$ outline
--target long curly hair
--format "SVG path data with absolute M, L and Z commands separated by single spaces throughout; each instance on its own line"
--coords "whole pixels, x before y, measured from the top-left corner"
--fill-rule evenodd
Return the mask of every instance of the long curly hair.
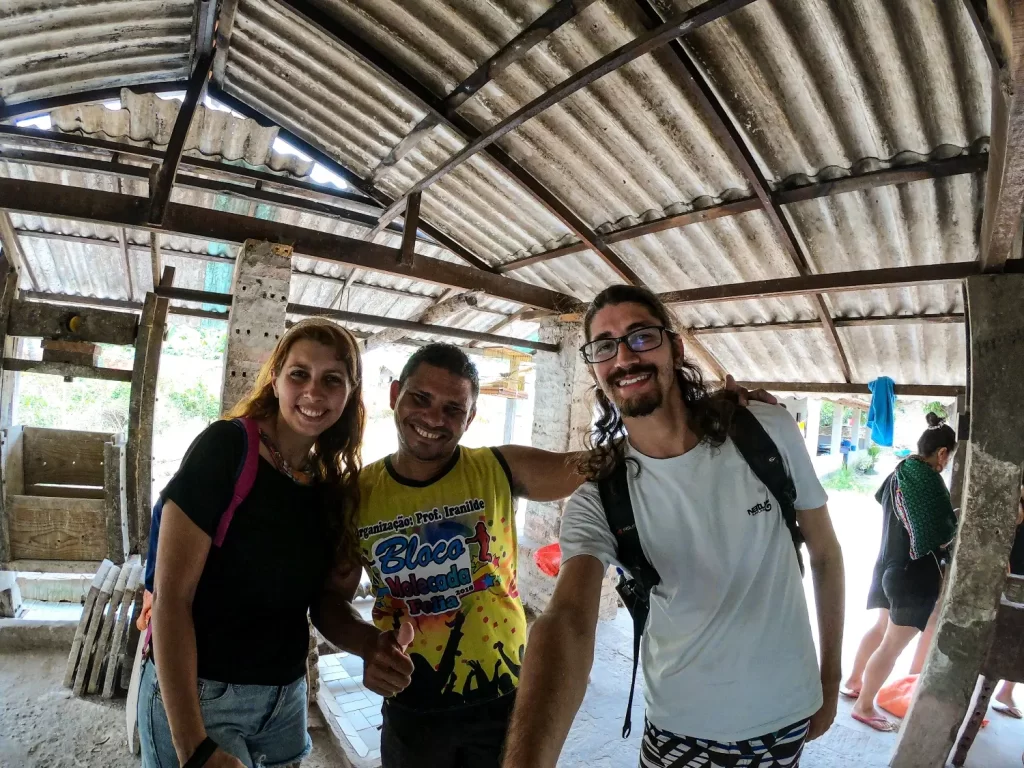
M 689 425 L 702 441 L 714 447 L 722 446 L 729 432 L 736 401 L 728 398 L 711 397 L 700 370 L 695 364 L 680 356 L 675 362 L 676 377 L 689 417 Z M 581 474 L 591 480 L 599 480 L 607 477 L 620 462 L 626 460 L 625 427 L 619 410 L 595 381 L 594 392 L 598 410 L 598 417 L 586 440 L 588 451 L 581 454 L 578 467 Z M 604 290 L 593 299 L 584 316 L 583 322 L 584 338 L 588 343 L 591 339 L 591 326 L 596 313 L 605 307 L 627 303 L 643 304 L 661 325 L 673 334 L 677 333 L 675 319 L 664 303 L 651 291 L 643 287 L 628 285 L 615 285 Z
M 351 387 L 349 398 L 340 418 L 318 437 L 313 447 L 311 456 L 314 476 L 325 490 L 324 501 L 335 548 L 347 562 L 359 563 L 359 553 L 356 518 L 359 499 L 358 477 L 361 469 L 361 449 L 366 419 L 362 393 L 362 362 L 358 343 L 349 331 L 334 323 L 321 318 L 309 318 L 296 323 L 280 339 L 270 357 L 262 366 L 253 388 L 225 417 L 264 420 L 275 417 L 279 411 L 279 402 L 273 388 L 273 383 L 281 371 L 294 344 L 303 340 L 310 340 L 334 349 L 338 360 L 343 362 Z

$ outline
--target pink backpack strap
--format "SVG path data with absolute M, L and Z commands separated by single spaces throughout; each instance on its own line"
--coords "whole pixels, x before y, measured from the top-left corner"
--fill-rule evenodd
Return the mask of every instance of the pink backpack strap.
M 236 509 L 245 499 L 253 488 L 259 465 L 259 452 L 260 440 L 258 426 L 255 420 L 248 418 L 242 418 L 234 420 L 245 430 L 246 438 L 246 453 L 242 467 L 236 479 L 232 500 L 220 519 L 213 542 L 214 546 L 218 547 L 222 545 Z

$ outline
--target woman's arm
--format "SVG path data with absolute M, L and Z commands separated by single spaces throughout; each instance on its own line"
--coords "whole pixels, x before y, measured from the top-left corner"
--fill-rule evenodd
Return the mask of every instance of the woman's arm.
M 185 763 L 207 736 L 200 708 L 197 685 L 197 654 L 192 605 L 197 585 L 202 574 L 211 545 L 211 538 L 188 517 L 174 502 L 166 500 L 163 507 L 158 546 L 152 619 L 153 639 L 159 685 L 175 749 L 181 764 Z M 207 767 L 242 768 L 240 761 L 219 750 L 207 763 Z

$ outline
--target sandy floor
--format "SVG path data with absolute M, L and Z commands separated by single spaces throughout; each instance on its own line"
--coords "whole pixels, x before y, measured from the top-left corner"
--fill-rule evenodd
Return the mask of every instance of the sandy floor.
M 61 685 L 67 656 L 60 652 L 0 654 L 0 768 L 136 768 L 141 762 L 128 752 L 125 730 L 124 699 L 110 701 L 97 697 L 76 698 Z M 337 768 L 342 765 L 340 756 L 323 728 L 311 730 L 315 748 L 309 759 L 303 762 L 303 768 Z

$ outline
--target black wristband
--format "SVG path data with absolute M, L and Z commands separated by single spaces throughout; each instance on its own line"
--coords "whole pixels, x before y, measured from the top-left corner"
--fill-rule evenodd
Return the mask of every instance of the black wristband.
M 217 749 L 218 745 L 213 739 L 207 736 L 196 749 L 182 768 L 200 768 L 205 765 L 210 758 Z

